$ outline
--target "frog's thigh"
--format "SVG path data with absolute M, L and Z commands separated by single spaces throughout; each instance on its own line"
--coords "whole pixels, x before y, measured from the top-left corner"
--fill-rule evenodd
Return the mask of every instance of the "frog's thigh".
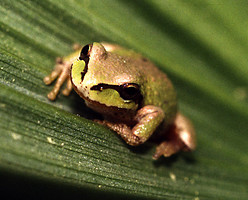
M 153 157 L 154 159 L 158 159 L 162 154 L 166 157 L 168 157 L 176 153 L 181 150 L 185 151 L 189 151 L 194 150 L 196 146 L 195 133 L 194 129 L 191 123 L 186 117 L 179 113 L 178 113 L 175 120 L 174 124 L 174 128 L 172 128 L 170 133 L 168 133 L 172 136 L 170 140 L 162 142 L 156 149 L 156 151 Z

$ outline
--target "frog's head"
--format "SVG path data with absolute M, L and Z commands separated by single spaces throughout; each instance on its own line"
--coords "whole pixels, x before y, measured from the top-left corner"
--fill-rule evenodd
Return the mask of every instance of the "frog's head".
M 77 93 L 83 98 L 87 101 L 99 103 L 105 106 L 109 107 L 122 108 L 130 110 L 136 110 L 141 99 L 142 98 L 140 88 L 139 82 L 136 75 L 132 71 L 128 58 L 107 52 L 103 45 L 99 43 L 92 43 L 94 44 L 87 45 L 82 48 L 79 58 L 73 63 L 71 70 L 71 80 L 74 88 Z

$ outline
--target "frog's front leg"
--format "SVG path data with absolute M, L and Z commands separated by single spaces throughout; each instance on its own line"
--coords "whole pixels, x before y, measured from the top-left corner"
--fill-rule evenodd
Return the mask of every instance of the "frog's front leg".
M 54 87 L 48 94 L 47 97 L 51 100 L 55 100 L 55 99 L 58 94 L 61 87 L 66 80 L 67 82 L 66 88 L 62 91 L 63 95 L 68 96 L 70 93 L 72 89 L 72 84 L 69 76 L 72 64 L 79 56 L 80 51 L 81 47 L 79 44 L 75 44 L 74 43 L 73 48 L 75 51 L 75 52 L 65 57 L 60 57 L 56 58 L 56 63 L 53 71 L 48 76 L 44 77 L 43 82 L 47 85 L 51 84 L 54 80 L 58 77 L 58 78 Z
M 61 87 L 66 80 L 67 78 L 67 85 L 63 92 L 64 95 L 68 96 L 72 89 L 72 85 L 69 76 L 70 72 L 70 68 L 72 63 L 67 61 L 63 61 L 63 59 L 61 58 L 57 58 L 56 60 L 56 64 L 54 69 L 51 73 L 51 74 L 45 77 L 44 78 L 43 80 L 45 84 L 49 85 L 50 84 L 58 77 L 58 78 L 55 85 L 52 90 L 52 91 L 49 92 L 47 96 L 50 100 L 54 100 L 58 94 L 59 91 Z
M 159 125 L 160 125 L 164 118 L 164 113 L 162 109 L 158 107 L 150 105 L 147 105 L 139 110 L 134 118 L 134 120 L 138 123 L 132 128 L 128 127 L 126 124 L 120 123 L 113 123 L 106 121 L 102 123 L 107 126 L 119 134 L 129 145 L 136 146 L 141 144 L 145 142 L 154 132 Z
M 163 155 L 166 157 L 168 157 L 176 153 L 181 150 L 186 151 L 191 151 L 195 149 L 196 147 L 195 131 L 191 123 L 186 117 L 179 113 L 178 113 L 176 117 L 175 121 L 169 133 L 167 134 L 169 139 L 168 140 L 161 143 L 156 149 L 156 151 L 153 157 L 156 161 L 159 157 Z

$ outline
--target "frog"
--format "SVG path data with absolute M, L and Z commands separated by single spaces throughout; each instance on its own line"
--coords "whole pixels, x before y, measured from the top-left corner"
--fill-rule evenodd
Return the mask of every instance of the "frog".
M 68 96 L 73 89 L 85 102 L 86 106 L 99 113 L 103 116 L 103 120 L 97 120 L 97 122 L 109 128 L 118 134 L 128 145 L 135 146 L 141 145 L 153 138 L 160 138 L 155 140 L 157 144 L 155 152 L 152 157 L 155 161 L 162 156 L 169 157 L 181 151 L 193 151 L 196 147 L 196 140 L 195 131 L 191 121 L 178 110 L 178 101 L 175 89 L 171 81 L 164 72 L 163 72 L 148 59 L 141 54 L 118 45 L 104 42 L 93 42 L 82 47 L 79 45 L 74 45 L 75 52 L 65 57 L 60 57 L 56 59 L 56 63 L 54 69 L 48 76 L 44 77 L 44 83 L 48 85 L 56 80 L 54 87 L 47 95 L 48 99 L 55 100 L 62 86 L 66 81 L 66 87 L 62 90 L 63 95 Z

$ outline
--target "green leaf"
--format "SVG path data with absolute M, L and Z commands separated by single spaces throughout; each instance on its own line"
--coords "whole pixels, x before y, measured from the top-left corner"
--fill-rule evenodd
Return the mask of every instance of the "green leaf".
M 170 0 L 166 1 L 156 0 L 121 0 L 117 1 L 111 0 L 100 1 L 94 0 L 73 0 L 69 1 L 51 0 L 13 1 L 1 0 L 0 5 L 0 170 L 3 184 L 2 188 L 8 188 L 11 193 L 24 193 L 27 188 L 23 183 L 36 188 L 32 193 L 49 197 L 51 193 L 56 196 L 73 195 L 101 198 L 115 198 L 181 199 L 248 199 L 248 153 L 247 149 L 248 133 L 248 56 L 248 25 L 247 2 L 243 0 L 227 0 L 196 1 Z M 151 159 L 156 146 L 149 142 L 139 147 L 131 147 L 125 144 L 114 132 L 91 121 L 96 115 L 86 107 L 80 98 L 74 93 L 69 97 L 60 96 L 55 102 L 50 102 L 45 96 L 53 86 L 45 86 L 42 81 L 43 77 L 51 72 L 56 57 L 66 55 L 72 51 L 71 46 L 75 43 L 86 44 L 95 41 L 105 41 L 119 44 L 142 53 L 149 58 L 172 79 L 178 92 L 180 110 L 191 119 L 196 128 L 198 144 L 197 150 L 192 153 L 183 153 L 168 159 L 162 158 L 156 162 Z

